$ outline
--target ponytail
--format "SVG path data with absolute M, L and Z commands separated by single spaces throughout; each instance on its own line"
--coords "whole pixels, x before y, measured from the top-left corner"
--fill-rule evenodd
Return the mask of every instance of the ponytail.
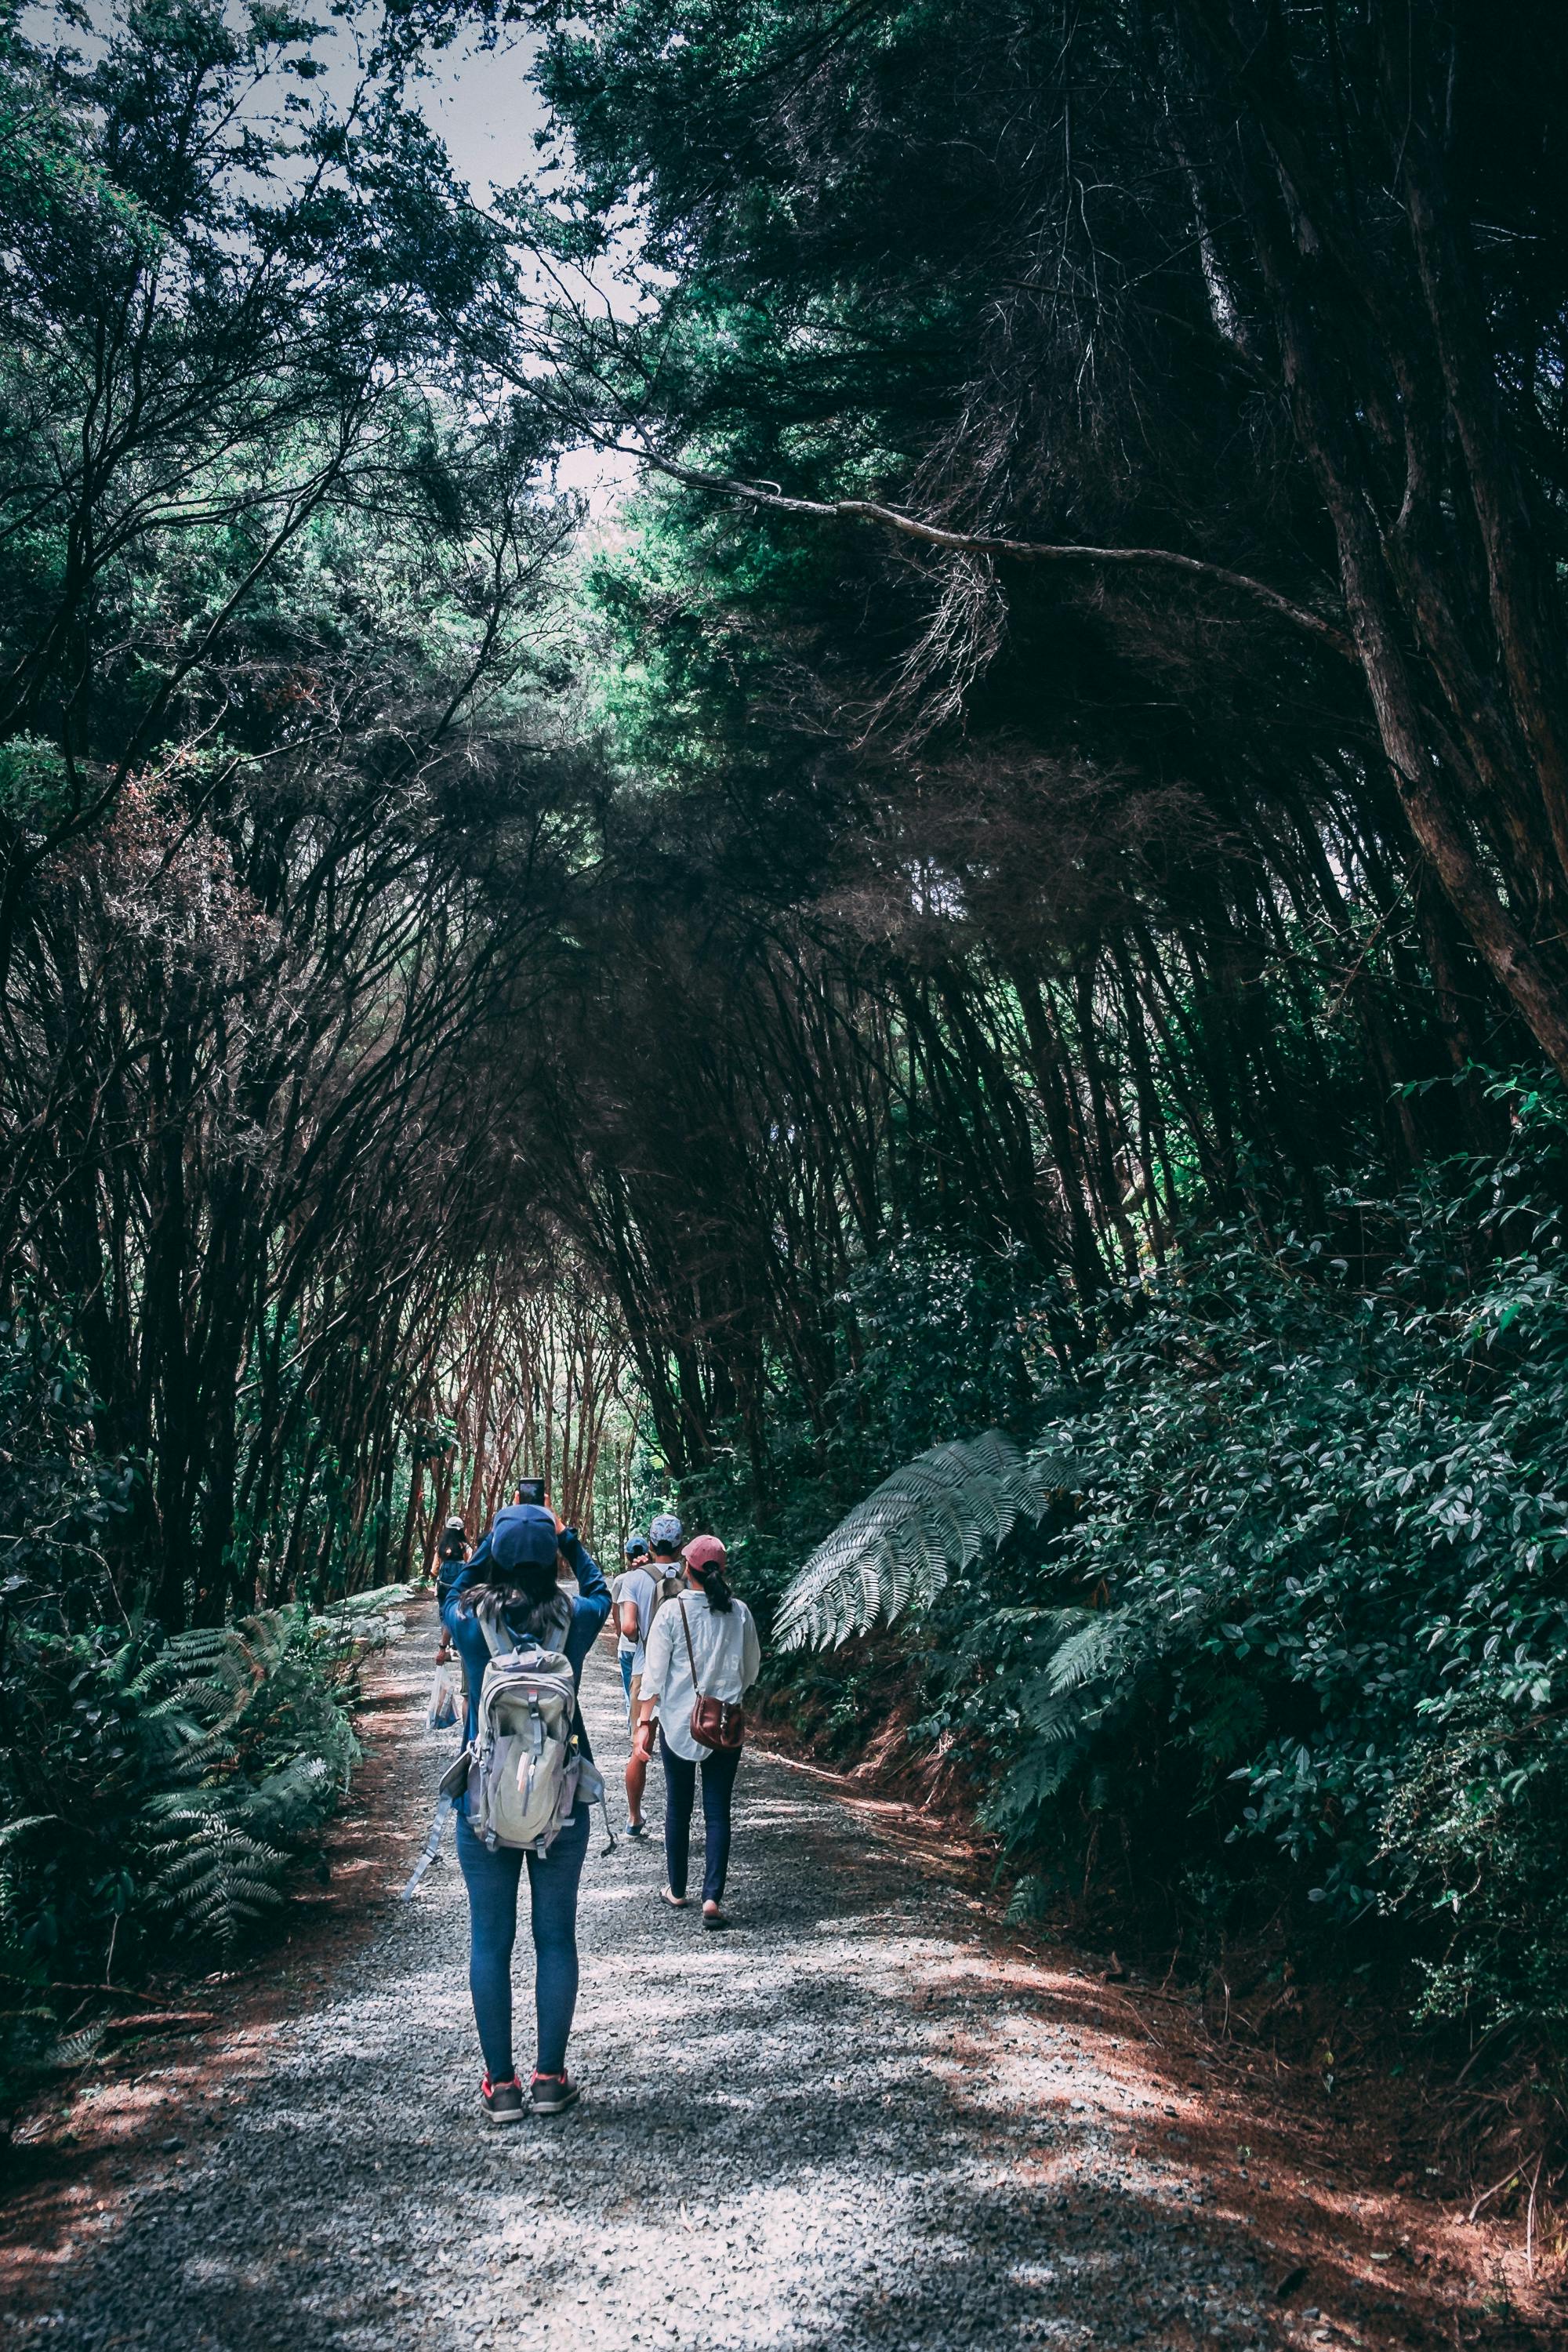
M 732 1591 L 723 1570 L 716 1560 L 699 1567 L 688 1563 L 688 1572 L 702 1591 L 713 1613 L 727 1614 L 732 1610 L 734 1598 Z

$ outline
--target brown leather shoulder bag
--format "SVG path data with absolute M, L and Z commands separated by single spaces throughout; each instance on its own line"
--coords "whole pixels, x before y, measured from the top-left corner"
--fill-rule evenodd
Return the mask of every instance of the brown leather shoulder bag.
M 689 1720 L 690 1734 L 696 1744 L 711 1750 L 737 1750 L 742 1747 L 745 1735 L 744 1709 L 741 1702 L 729 1702 L 700 1694 L 689 1620 L 683 1598 L 679 1603 L 695 1696 Z

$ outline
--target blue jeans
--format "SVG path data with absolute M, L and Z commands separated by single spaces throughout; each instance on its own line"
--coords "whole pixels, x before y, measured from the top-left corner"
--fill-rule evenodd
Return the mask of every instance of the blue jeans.
M 739 1749 L 708 1751 L 700 1766 L 705 1833 L 704 1902 L 721 1900 L 724 1891 L 730 1850 L 731 1795 L 741 1754 Z M 682 1896 L 687 1890 L 690 1826 L 699 1766 L 671 1751 L 661 1728 L 659 1738 L 666 1788 L 665 1846 L 669 1891 Z
M 505 1847 L 488 1848 L 459 1811 L 457 1828 L 458 1857 L 469 1897 L 471 1931 L 469 1984 L 484 2060 L 491 2083 L 510 2080 L 513 2074 L 511 1958 L 516 1937 L 518 1899 L 522 1865 L 526 1859 L 530 1884 L 531 1930 L 535 1950 L 536 2071 L 555 2075 L 563 2071 L 580 1978 L 575 1933 L 578 1888 L 589 1836 L 590 1809 L 581 1802 L 543 1856 Z
M 617 1653 L 618 1661 L 628 1713 L 630 1709 L 631 1685 L 634 1662 L 636 1654 L 635 1649 Z

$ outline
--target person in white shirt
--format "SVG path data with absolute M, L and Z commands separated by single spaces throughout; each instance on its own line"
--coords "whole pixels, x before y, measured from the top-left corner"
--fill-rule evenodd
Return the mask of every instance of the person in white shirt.
M 643 1559 L 621 1578 L 617 1622 L 622 1633 L 632 1640 L 634 1646 L 628 1686 L 628 1720 L 635 1729 L 638 1715 L 639 1690 L 647 1636 L 665 1596 L 679 1573 L 679 1548 L 683 1534 L 682 1523 L 674 1513 L 660 1513 L 652 1519 Z M 647 1835 L 642 1813 L 648 1755 L 634 1738 L 625 1776 L 627 1811 L 626 1836 L 635 1842 Z
M 624 1589 L 630 1575 L 645 1569 L 649 1548 L 646 1538 L 637 1535 L 626 1541 L 624 1548 L 626 1569 L 611 1581 L 612 1607 L 612 1625 L 616 1633 L 617 1660 L 626 1702 L 628 1727 L 635 1723 L 631 1685 L 637 1648 L 637 1639 L 621 1630 L 621 1606 Z
M 730 1590 L 725 1547 L 715 1536 L 700 1536 L 686 1546 L 683 1555 L 689 1589 L 658 1612 L 649 1631 L 640 1685 L 637 1744 L 645 1757 L 650 1754 L 656 1712 L 666 1786 L 665 1839 L 668 1882 L 662 1899 L 673 1908 L 686 1906 L 690 1826 L 700 1766 L 706 1837 L 702 1912 L 705 1928 L 723 1928 L 730 1924 L 722 1906 L 730 1853 L 731 1798 L 741 1749 L 706 1749 L 691 1737 L 690 1716 L 697 1695 L 738 1703 L 760 1672 L 760 1643 L 752 1612 Z

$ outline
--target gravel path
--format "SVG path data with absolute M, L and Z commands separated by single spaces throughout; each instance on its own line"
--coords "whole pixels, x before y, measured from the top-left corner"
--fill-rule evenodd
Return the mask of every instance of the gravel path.
M 963 2345 L 1243 2348 L 1279 2341 L 1258 2250 L 1200 2207 L 1203 2186 L 1171 2161 L 1136 2153 L 1131 2137 L 1158 2094 L 1041 1992 L 1042 1978 L 988 1941 L 963 1901 L 872 1840 L 852 1814 L 786 1765 L 749 1754 L 739 1780 L 731 1936 L 718 1938 L 658 1903 L 658 1852 L 592 1843 L 580 1909 L 584 1977 L 570 2059 L 585 2095 L 567 2117 L 497 2133 L 478 2119 L 478 2052 L 466 1990 L 466 1900 L 450 1851 L 413 1906 L 395 1906 L 275 2042 L 270 2062 L 202 2139 L 132 2192 L 120 2223 L 65 2266 L 50 2308 L 0 2326 L 0 2347 L 153 2347 L 173 2352 L 479 2352 L 479 2347 L 696 2347 L 707 2352 L 876 2345 L 913 2352 Z M 596 1753 L 614 1776 L 626 1754 L 617 1676 L 601 1644 L 584 1682 Z M 434 1770 L 452 1738 L 408 1731 Z

